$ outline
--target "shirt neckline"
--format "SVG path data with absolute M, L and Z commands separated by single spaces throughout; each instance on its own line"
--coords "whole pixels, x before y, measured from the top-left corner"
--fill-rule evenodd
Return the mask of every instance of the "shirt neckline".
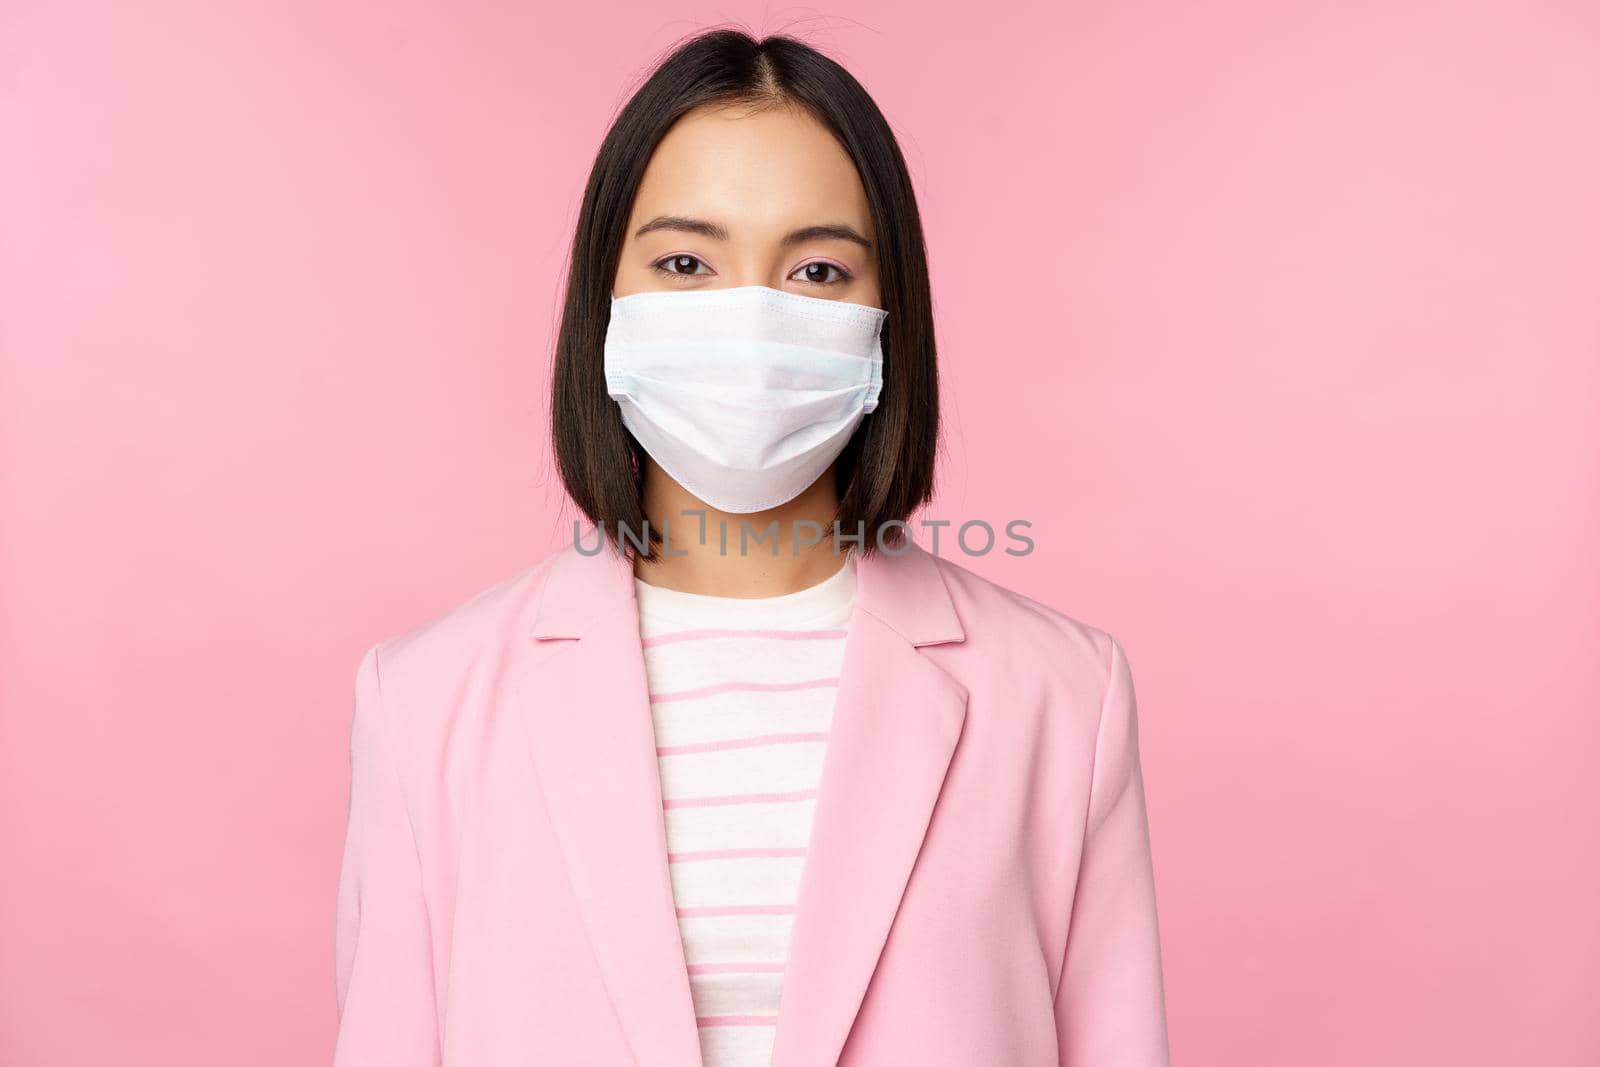
M 741 598 L 687 592 L 653 585 L 634 577 L 635 591 L 640 614 L 649 619 L 700 626 L 727 627 L 792 627 L 833 620 L 841 624 L 847 619 L 856 591 L 855 556 L 851 549 L 842 565 L 828 578 L 795 592 L 766 597 Z

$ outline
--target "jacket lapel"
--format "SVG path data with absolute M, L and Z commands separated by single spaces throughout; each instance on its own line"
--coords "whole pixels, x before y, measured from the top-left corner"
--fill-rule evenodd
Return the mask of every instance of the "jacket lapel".
M 795 917 L 773 1055 L 773 1067 L 816 1067 L 837 1062 L 864 996 L 913 867 L 964 722 L 967 694 L 960 684 L 917 650 L 920 646 L 961 640 L 964 635 L 934 558 L 913 544 L 902 556 L 874 555 L 858 559 L 857 604 L 852 618 Z
M 670 881 L 659 776 L 630 561 L 608 545 L 591 558 L 569 547 L 558 555 L 547 578 L 534 635 L 541 643 L 517 684 L 518 700 L 537 774 L 597 961 L 639 1067 L 681 1067 L 701 1064 L 697 1027 Z
M 873 973 L 925 834 L 965 718 L 967 694 L 960 684 L 917 650 L 922 646 L 962 640 L 964 634 L 934 558 L 912 543 L 902 555 L 875 554 L 857 559 L 857 591 L 795 917 L 773 1056 L 773 1067 L 813 1067 L 837 1062 Z M 606 544 L 594 557 L 566 547 L 551 564 L 532 635 L 539 644 L 515 684 L 532 759 L 603 978 L 639 1067 L 681 1067 L 701 1064 L 697 1027 L 670 882 L 659 774 L 630 561 Z

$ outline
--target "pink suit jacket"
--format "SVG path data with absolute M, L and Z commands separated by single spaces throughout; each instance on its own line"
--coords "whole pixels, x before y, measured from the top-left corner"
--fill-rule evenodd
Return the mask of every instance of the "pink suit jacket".
M 775 1042 L 774 1067 L 1060 1067 L 1165 1067 L 1168 1053 L 1154 889 L 1129 661 L 1113 637 L 914 546 L 901 555 L 864 556 L 796 913 Z M 335 1067 L 697 1066 L 702 1058 L 669 879 L 660 788 L 630 562 L 609 549 L 589 557 L 569 546 L 430 622 L 369 648 L 357 672 L 348 824 L 337 898 L 336 981 L 339 1022 Z

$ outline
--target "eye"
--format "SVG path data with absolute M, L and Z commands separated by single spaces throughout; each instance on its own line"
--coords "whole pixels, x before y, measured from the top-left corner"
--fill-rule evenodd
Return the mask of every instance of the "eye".
M 841 266 L 824 261 L 815 261 L 798 268 L 791 278 L 813 284 L 824 285 L 837 285 L 851 280 L 853 276 Z
M 712 273 L 701 260 L 694 256 L 686 254 L 673 254 L 654 262 L 651 267 L 660 274 L 684 277 Z

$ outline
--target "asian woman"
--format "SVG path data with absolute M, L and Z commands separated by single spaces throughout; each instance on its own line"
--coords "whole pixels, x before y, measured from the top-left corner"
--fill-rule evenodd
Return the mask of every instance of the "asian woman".
M 1160 947 L 1131 670 L 1120 642 L 1103 630 L 987 580 L 907 536 L 908 520 L 932 495 L 939 421 L 935 334 L 920 215 L 901 152 L 880 110 L 845 68 L 797 40 L 718 30 L 688 40 L 662 62 L 616 118 L 593 165 L 573 243 L 553 377 L 553 445 L 564 485 L 585 520 L 569 545 L 438 617 L 372 645 L 356 672 L 350 803 L 337 905 L 338 1067 L 881 1065 L 1157 1067 L 1168 1063 Z

